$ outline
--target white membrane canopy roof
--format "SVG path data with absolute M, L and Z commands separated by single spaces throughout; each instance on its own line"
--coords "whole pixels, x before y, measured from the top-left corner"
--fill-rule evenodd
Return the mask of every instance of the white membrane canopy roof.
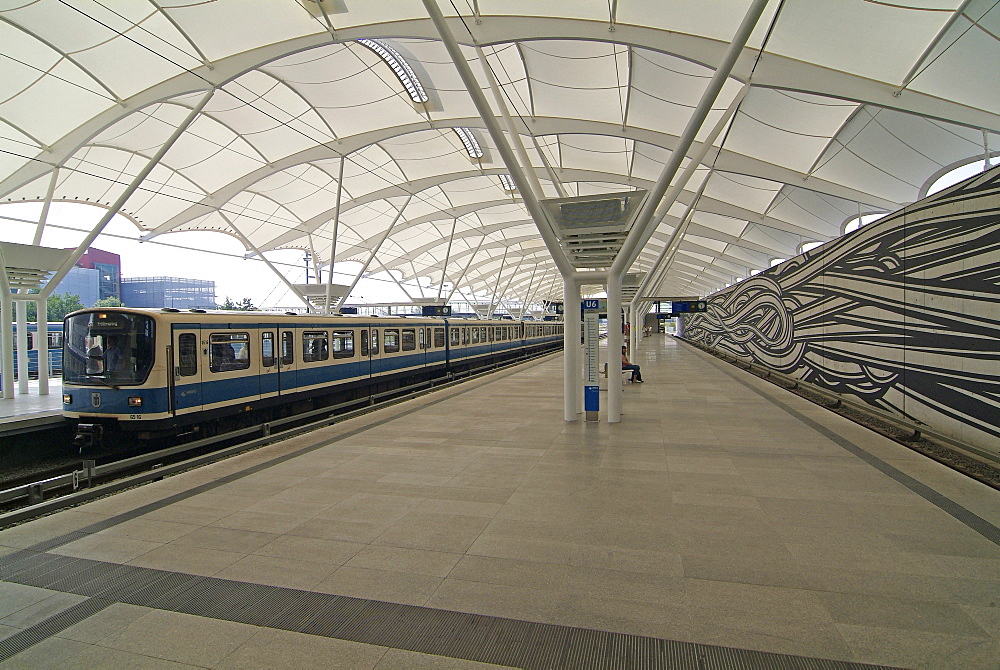
M 282 249 L 306 249 L 328 264 L 336 231 L 335 261 L 369 262 L 368 273 L 393 270 L 396 277 L 459 285 L 469 295 L 498 291 L 514 300 L 558 298 L 562 287 L 554 262 L 437 30 L 420 0 L 7 0 L 0 5 L 3 77 L 0 83 L 0 199 L 45 200 L 55 170 L 54 199 L 113 203 L 194 108 L 208 101 L 123 208 L 147 240 L 181 231 L 221 231 L 241 241 L 251 255 Z M 771 0 L 686 155 L 692 156 L 746 84 L 747 93 L 628 270 L 662 277 L 649 294 L 703 295 L 800 251 L 802 243 L 829 241 L 859 214 L 885 213 L 920 198 L 939 175 L 1000 148 L 1000 9 L 996 0 Z M 654 186 L 751 4 L 751 0 L 466 0 L 438 4 L 498 117 L 485 66 L 493 71 L 545 197 L 610 193 Z

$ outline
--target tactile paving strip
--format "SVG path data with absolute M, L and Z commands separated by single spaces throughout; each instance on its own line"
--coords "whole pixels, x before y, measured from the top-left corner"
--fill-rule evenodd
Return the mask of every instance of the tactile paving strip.
M 675 641 L 582 628 L 517 620 L 297 590 L 35 552 L 22 551 L 4 557 L 0 564 L 0 577 L 5 581 L 89 596 L 86 600 L 0 642 L 1 662 L 117 602 L 447 657 L 524 668 L 618 669 L 623 668 L 697 670 L 720 668 L 831 670 L 885 667 Z

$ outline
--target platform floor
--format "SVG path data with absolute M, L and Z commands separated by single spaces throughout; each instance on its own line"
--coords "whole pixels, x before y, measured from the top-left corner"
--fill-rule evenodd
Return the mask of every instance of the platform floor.
M 1000 495 L 905 448 L 671 338 L 654 335 L 635 354 L 647 383 L 624 388 L 624 421 L 617 425 L 563 422 L 560 355 L 444 391 L 0 532 L 0 657 L 3 667 L 285 668 L 682 667 L 846 667 L 861 663 L 924 668 L 998 668 L 1000 651 Z
M 0 398 L 0 439 L 3 435 L 28 430 L 42 426 L 61 422 L 62 396 L 60 378 L 51 378 L 47 395 L 38 395 L 38 380 L 29 380 L 27 394 L 18 393 L 18 386 L 15 381 L 15 394 L 11 397 Z

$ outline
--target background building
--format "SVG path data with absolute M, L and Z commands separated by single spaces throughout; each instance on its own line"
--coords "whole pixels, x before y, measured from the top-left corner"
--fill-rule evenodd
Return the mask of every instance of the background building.
M 122 279 L 121 284 L 122 302 L 129 307 L 151 307 L 155 308 L 170 307 L 181 309 L 214 309 L 216 306 L 215 281 L 170 277 L 140 277 Z
M 77 295 L 84 306 L 91 306 L 100 299 L 111 298 L 121 299 L 121 261 L 119 255 L 99 249 L 91 248 L 86 251 L 59 284 L 54 293 L 64 295 L 72 294 Z

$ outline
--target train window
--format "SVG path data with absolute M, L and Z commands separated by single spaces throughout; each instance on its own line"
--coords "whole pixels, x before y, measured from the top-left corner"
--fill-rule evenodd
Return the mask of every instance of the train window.
M 369 354 L 369 334 L 367 329 L 363 329 L 365 330 L 361 330 L 360 338 L 361 356 L 366 358 Z
M 479 343 L 480 339 L 479 332 L 479 328 L 475 327 L 471 329 L 471 343 L 475 344 Z
M 249 333 L 211 333 L 210 338 L 210 371 L 215 372 L 222 372 L 247 369 L 250 365 L 249 358 Z
M 312 362 L 328 360 L 329 356 L 328 335 L 326 331 L 305 331 L 303 334 L 303 362 Z
M 282 331 L 281 336 L 281 364 L 287 366 L 294 365 L 294 333 L 291 331 Z
M 275 366 L 274 333 L 271 331 L 266 331 L 261 333 L 261 363 L 263 367 L 269 368 Z
M 425 349 L 428 347 L 429 333 L 429 329 L 420 328 L 418 329 L 419 343 L 419 349 Z
M 485 327 L 481 327 L 479 328 L 480 332 L 480 338 L 481 342 L 487 342 L 487 328 Z
M 198 347 L 197 336 L 193 333 L 186 333 L 178 335 L 178 363 L 177 372 L 179 376 L 192 376 L 197 374 L 198 370 Z
M 53 349 L 62 348 L 63 344 L 63 333 L 60 329 L 60 331 L 52 331 L 48 332 L 48 345 L 50 350 Z
M 451 346 L 458 346 L 461 341 L 461 335 L 457 327 L 453 327 L 450 331 L 450 342 Z
M 394 353 L 400 350 L 399 329 L 384 329 L 384 353 Z
M 371 355 L 376 356 L 379 354 L 379 335 L 378 330 L 374 329 L 373 328 L 371 336 Z
M 332 334 L 332 339 L 333 359 L 351 358 L 354 357 L 354 331 L 334 331 Z
M 435 327 L 433 330 L 433 340 L 435 348 L 445 348 L 445 333 L 444 328 L 440 327 Z
M 402 351 L 411 351 L 416 349 L 416 335 L 414 329 L 402 329 Z

